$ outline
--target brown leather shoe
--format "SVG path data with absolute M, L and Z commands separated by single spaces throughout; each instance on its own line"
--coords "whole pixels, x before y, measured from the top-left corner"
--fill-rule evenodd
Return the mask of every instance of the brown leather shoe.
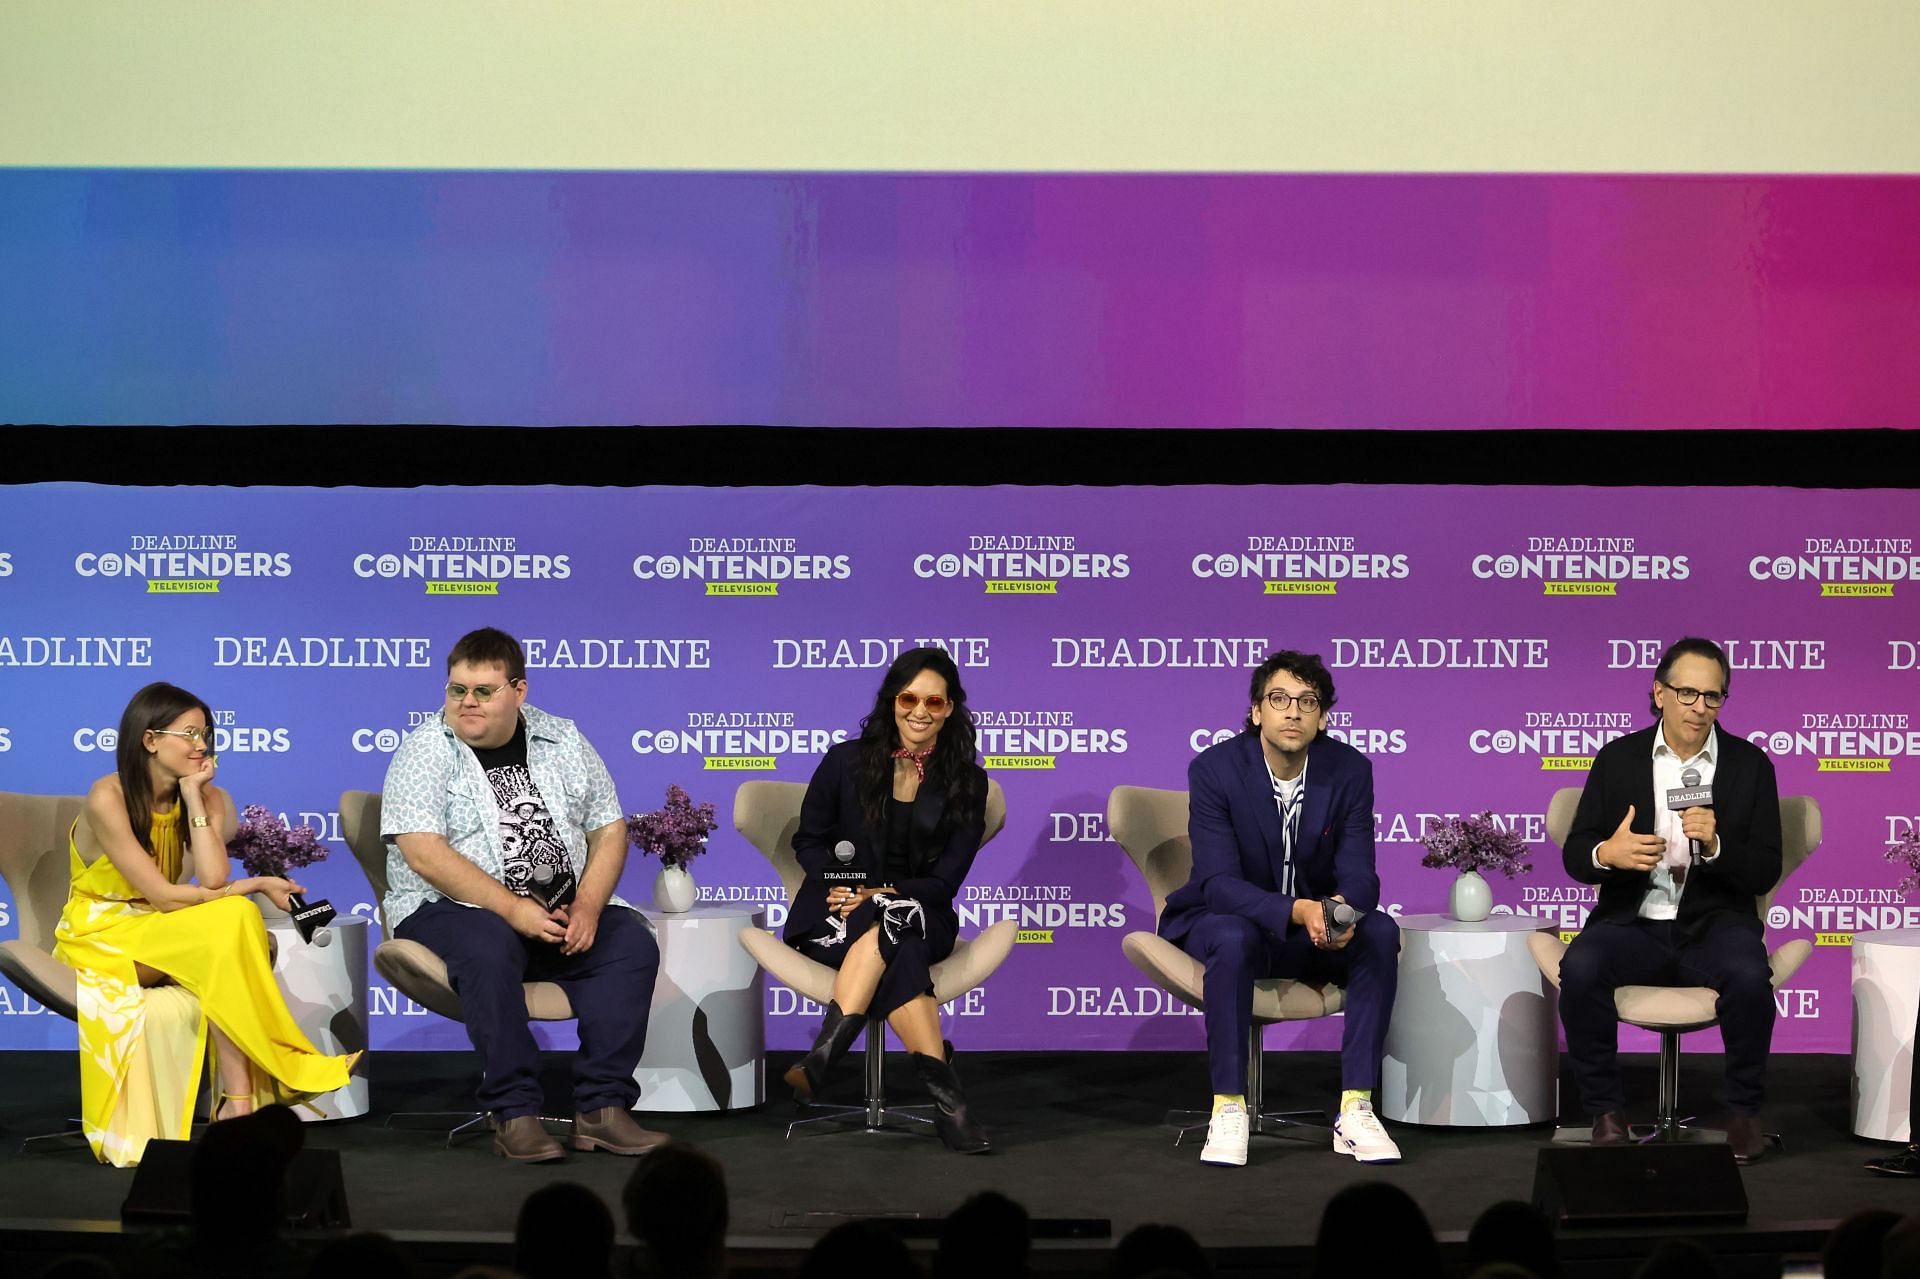
M 494 1144 L 495 1152 L 511 1161 L 526 1163 L 541 1163 L 565 1160 L 565 1151 L 561 1144 L 544 1130 L 537 1116 L 525 1115 L 496 1122 Z
M 1728 1144 L 1732 1149 L 1737 1164 L 1746 1165 L 1759 1161 L 1765 1153 L 1767 1146 L 1767 1138 L 1761 1127 L 1758 1117 L 1753 1115 L 1733 1114 L 1729 1116 L 1726 1134 Z
M 572 1143 L 574 1149 L 584 1151 L 597 1149 L 623 1156 L 635 1156 L 647 1153 L 670 1140 L 668 1135 L 643 1128 L 636 1121 L 631 1112 L 618 1106 L 607 1106 L 590 1113 L 576 1114 Z
M 1629 1140 L 1628 1125 L 1622 1112 L 1606 1112 L 1593 1117 L 1591 1145 L 1595 1147 L 1608 1146 L 1625 1146 Z

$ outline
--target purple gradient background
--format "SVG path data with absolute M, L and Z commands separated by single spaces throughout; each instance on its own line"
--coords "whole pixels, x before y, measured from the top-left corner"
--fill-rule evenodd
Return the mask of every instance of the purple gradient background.
M 577 721 L 607 760 L 628 811 L 657 807 L 670 781 L 719 806 L 723 824 L 694 870 L 702 887 L 781 898 L 776 877 L 727 821 L 737 783 L 759 776 L 805 782 L 819 756 L 785 751 L 771 772 L 708 771 L 702 751 L 660 753 L 655 735 L 708 713 L 791 713 L 797 728 L 851 731 L 871 704 L 879 669 L 790 669 L 779 642 L 847 637 L 981 637 L 984 657 L 962 656 L 971 706 L 982 711 L 1072 715 L 1074 727 L 1125 735 L 1103 750 L 1061 751 L 1052 769 L 997 771 L 1010 807 L 1006 830 L 979 855 L 962 897 L 963 921 L 980 888 L 1065 889 L 1071 903 L 1125 915 L 1059 927 L 1050 943 L 1021 944 L 950 1035 L 965 1048 L 1199 1048 L 1199 1018 L 1138 1009 L 1145 982 L 1120 953 L 1124 932 L 1150 926 L 1151 899 L 1119 848 L 1069 815 L 1102 814 L 1115 784 L 1181 788 L 1197 747 L 1240 726 L 1249 663 L 1137 669 L 1059 660 L 1080 638 L 1231 637 L 1327 654 L 1344 714 L 1375 763 L 1383 902 L 1407 915 L 1444 910 L 1451 876 L 1419 867 L 1419 815 L 1491 809 L 1537 831 L 1531 875 L 1491 881 L 1498 909 L 1532 909 L 1539 889 L 1572 888 L 1540 824 L 1553 791 L 1585 781 L 1582 772 L 1542 770 L 1539 749 L 1475 750 L 1475 735 L 1524 731 L 1529 714 L 1621 715 L 1644 726 L 1651 669 L 1617 657 L 1620 643 L 1660 645 L 1691 629 L 1739 644 L 1724 730 L 1788 735 L 1775 757 L 1782 793 L 1815 795 L 1825 810 L 1825 843 L 1781 899 L 1796 912 L 1855 894 L 1920 926 L 1920 904 L 1886 900 L 1902 874 L 1882 860 L 1890 836 L 1920 830 L 1914 783 L 1920 748 L 1895 752 L 1889 773 L 1826 772 L 1790 739 L 1807 715 L 1912 715 L 1917 582 L 1901 579 L 1890 598 L 1822 598 L 1818 581 L 1754 578 L 1753 558 L 1800 555 L 1807 537 L 1920 540 L 1920 515 L 1910 492 L 1499 487 L 887 488 L 408 489 L 138 488 L 37 484 L 13 490 L 0 514 L 0 636 L 152 636 L 151 668 L 0 667 L 0 789 L 73 794 L 111 767 L 81 731 L 113 726 L 132 691 L 155 677 L 183 683 L 242 728 L 284 731 L 285 751 L 223 748 L 220 778 L 237 796 L 328 827 L 342 790 L 380 787 L 391 749 L 356 733 L 406 729 L 408 712 L 438 709 L 446 649 L 461 632 L 490 623 L 545 641 L 591 637 L 709 640 L 710 665 L 677 669 L 530 669 L 531 701 Z M 684 553 L 692 537 L 793 538 L 797 554 L 848 557 L 844 579 L 783 581 L 775 598 L 706 597 L 698 580 L 636 577 L 635 557 Z M 497 597 L 429 597 L 420 577 L 359 576 L 356 557 L 404 552 L 414 537 L 514 537 L 519 552 L 568 556 L 566 578 L 502 581 Z M 289 576 L 226 578 L 218 595 L 149 594 L 144 578 L 76 572 L 79 556 L 127 553 L 134 537 L 185 532 L 233 536 L 243 552 L 285 552 Z M 1333 596 L 1265 596 L 1261 577 L 1196 576 L 1194 560 L 1245 551 L 1250 536 L 1353 537 L 1356 553 L 1404 556 L 1404 577 L 1341 579 Z M 1687 558 L 1684 578 L 1621 580 L 1615 597 L 1547 597 L 1539 578 L 1476 575 L 1475 557 L 1523 554 L 1534 537 L 1632 538 L 1637 555 Z M 964 553 L 970 537 L 1071 536 L 1079 553 L 1127 557 L 1124 575 L 1062 579 L 1057 595 L 988 596 L 979 576 L 921 576 L 916 558 Z M 219 665 L 218 636 L 421 636 L 430 656 L 414 670 Z M 1824 944 L 1795 977 L 1774 1044 L 1782 1051 L 1846 1052 L 1852 1015 L 1847 945 Z M 1344 645 L 1360 638 L 1540 638 L 1548 664 L 1520 669 L 1417 669 L 1343 664 Z M 375 1048 L 459 1048 L 462 1030 L 434 1016 L 387 1016 L 374 1019 Z M 304 879 L 342 909 L 371 913 L 366 880 L 338 843 L 335 856 Z M 72 1023 L 46 1015 L 0 1015 L 0 1049 L 72 1045 Z M 1745 646 L 1756 640 L 1822 643 L 1818 668 L 1752 669 Z M 784 1049 L 808 1043 L 816 1021 L 769 991 L 768 1043 Z M 1130 1012 L 1100 1017 L 1056 1014 L 1062 990 L 1124 991 Z M 1337 1021 L 1271 1030 L 1272 1045 L 1337 1043 Z M 1811 914 L 1782 918 L 1773 939 L 1854 929 Z M 621 891 L 646 901 L 655 867 L 631 857 Z M 1629 1031 L 1622 1043 L 1644 1051 L 1653 1038 Z M 1577 903 L 1557 923 L 1579 927 Z
M 385 423 L 1454 428 L 1803 428 L 1920 426 L 1920 179 L 1896 177 L 964 175 L 0 170 L 0 421 L 59 423 Z

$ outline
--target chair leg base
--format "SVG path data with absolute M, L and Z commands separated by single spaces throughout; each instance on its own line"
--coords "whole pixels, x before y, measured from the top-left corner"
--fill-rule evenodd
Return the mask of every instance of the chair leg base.
M 56 1150 L 62 1148 L 51 1143 L 68 1143 L 68 1148 L 82 1148 L 86 1146 L 85 1133 L 77 1119 L 70 1119 L 71 1127 L 60 1131 L 33 1136 L 23 1139 L 18 1152 L 23 1154 L 27 1153 L 37 1145 L 45 1143 L 43 1150 Z
M 1265 1136 L 1331 1146 L 1333 1130 L 1326 1122 L 1325 1111 L 1261 1112 L 1249 1124 L 1249 1136 Z M 1180 1145 L 1188 1134 L 1197 1131 L 1204 1133 L 1211 1123 L 1211 1110 L 1171 1110 L 1165 1117 L 1165 1124 L 1176 1129 L 1175 1146 Z
M 934 1121 L 929 1114 L 913 1113 L 933 1110 L 931 1104 L 888 1108 L 883 1105 L 875 1107 L 809 1102 L 802 1103 L 801 1110 L 824 1112 L 790 1122 L 786 1136 L 791 1140 L 796 1130 L 813 1125 L 828 1123 L 840 1125 L 835 1131 L 893 1132 L 913 1134 L 923 1132 L 932 1127 Z
M 482 1111 L 431 1111 L 427 1112 L 397 1112 L 388 1116 L 383 1125 L 386 1129 L 444 1131 L 446 1138 L 445 1146 L 450 1149 L 458 1142 L 494 1131 L 495 1125 L 489 1113 Z M 543 1115 L 539 1117 L 543 1127 L 558 1128 L 565 1132 L 572 1131 L 573 1119 Z

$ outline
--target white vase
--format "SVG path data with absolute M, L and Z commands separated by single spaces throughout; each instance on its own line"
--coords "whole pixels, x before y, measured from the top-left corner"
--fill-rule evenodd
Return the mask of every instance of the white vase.
M 1451 885 L 1449 901 L 1449 912 L 1452 918 L 1461 922 L 1478 922 L 1487 918 L 1492 908 L 1492 897 L 1489 885 L 1476 871 L 1469 870 L 1461 873 Z
M 691 909 L 697 899 L 697 886 L 689 871 L 681 866 L 663 866 L 657 874 L 653 887 L 653 899 L 656 910 L 665 913 L 683 913 Z

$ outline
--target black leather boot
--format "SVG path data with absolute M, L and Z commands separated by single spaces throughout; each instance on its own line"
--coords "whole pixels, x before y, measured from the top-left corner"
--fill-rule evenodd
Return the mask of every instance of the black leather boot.
M 820 1031 L 810 1051 L 785 1073 L 784 1078 L 798 1101 L 806 1102 L 822 1089 L 832 1068 L 864 1031 L 868 1020 L 866 1014 L 845 1014 L 836 1003 L 829 1001 Z
M 959 1153 L 980 1153 L 990 1149 L 989 1139 L 969 1115 L 966 1100 L 951 1065 L 938 1058 L 916 1053 L 910 1055 L 910 1060 L 920 1081 L 935 1101 L 935 1124 L 940 1137 L 949 1149 Z

